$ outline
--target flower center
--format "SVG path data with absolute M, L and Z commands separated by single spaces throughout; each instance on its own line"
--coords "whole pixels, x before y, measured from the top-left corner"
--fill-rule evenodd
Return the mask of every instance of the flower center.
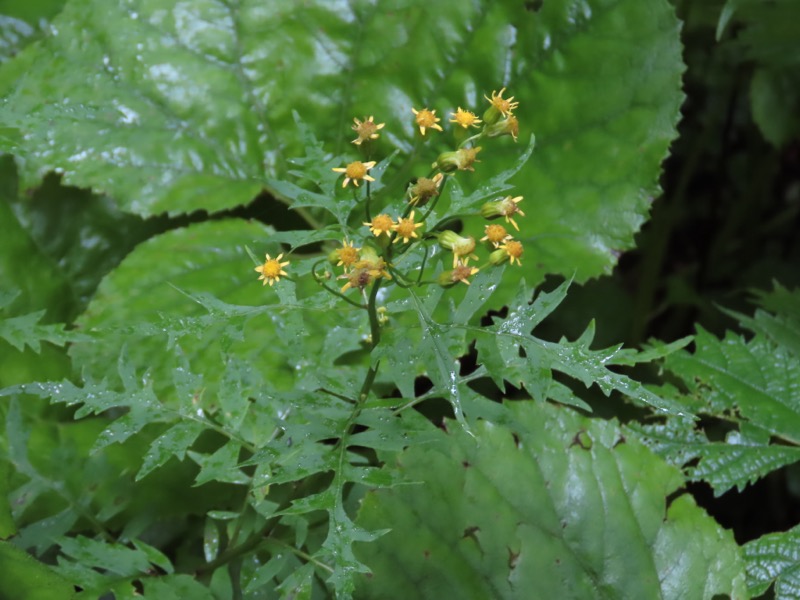
M 454 112 L 454 119 L 457 124 L 465 128 L 475 125 L 478 121 L 476 115 L 469 111 L 466 111 L 459 108 L 455 114 Z
M 493 244 L 497 244 L 505 240 L 508 234 L 505 228 L 501 225 L 496 225 L 487 225 L 485 231 L 487 239 Z
M 452 278 L 453 282 L 466 281 L 473 273 L 473 268 L 465 265 L 458 264 L 453 270 L 452 274 Z
M 347 165 L 345 173 L 346 177 L 352 179 L 363 179 L 367 172 L 366 166 L 360 161 L 356 161 Z
M 270 278 L 274 278 L 278 277 L 281 273 L 281 265 L 276 259 L 272 259 L 264 263 L 263 269 L 263 273 L 265 277 Z
M 416 237 L 415 230 L 415 223 L 410 219 L 400 219 L 396 229 L 398 235 L 403 238 Z
M 424 127 L 429 128 L 433 127 L 436 123 L 436 118 L 433 112 L 427 109 L 421 109 L 416 115 L 416 121 L 420 126 Z
M 381 214 L 374 217 L 372 221 L 372 228 L 376 230 L 383 232 L 388 232 L 392 229 L 393 223 L 391 217 L 385 214 Z
M 342 265 L 346 267 L 351 265 L 357 261 L 359 255 L 357 249 L 352 246 L 343 246 L 339 251 L 339 258 Z
M 515 240 L 511 240 L 506 243 L 504 247 L 508 255 L 511 257 L 518 259 L 523 255 L 524 249 L 521 243 Z

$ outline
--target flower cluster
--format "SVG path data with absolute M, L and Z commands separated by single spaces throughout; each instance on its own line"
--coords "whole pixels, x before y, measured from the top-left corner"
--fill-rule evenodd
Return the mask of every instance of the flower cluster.
M 342 189 L 352 183 L 355 203 L 364 203 L 364 219 L 359 220 L 367 232 L 353 238 L 347 229 L 340 244 L 326 255 L 330 265 L 339 271 L 335 277 L 343 283 L 335 291 L 324 282 L 332 276 L 328 271 L 320 278 L 315 267 L 311 269 L 317 281 L 332 293 L 343 295 L 354 288 L 360 290 L 366 300 L 366 288 L 375 282 L 392 280 L 401 286 L 437 284 L 448 287 L 460 282 L 469 285 L 470 279 L 482 269 L 507 263 L 520 265 L 524 246 L 500 223 L 485 224 L 483 237 L 477 243 L 474 236 L 448 229 L 447 224 L 457 222 L 470 214 L 438 215 L 434 211 L 448 179 L 461 171 L 474 171 L 484 147 L 477 142 L 506 135 L 517 141 L 520 126 L 514 112 L 520 104 L 512 97 L 505 98 L 506 87 L 485 96 L 489 106 L 481 116 L 460 106 L 449 116 L 458 145 L 454 150 L 441 153 L 432 164 L 430 174 L 413 179 L 406 188 L 405 202 L 399 206 L 389 202 L 377 215 L 370 210 L 375 201 L 369 184 L 376 179 L 368 173 L 378 164 L 372 158 L 375 144 L 386 124 L 375 122 L 374 117 L 354 118 L 351 128 L 358 136 L 350 142 L 360 148 L 363 158 L 332 169 L 344 175 Z M 413 274 L 401 270 L 399 257 L 417 247 L 425 257 L 417 269 L 424 270 L 432 244 L 452 253 L 452 259 L 434 279 L 425 279 L 423 271 Z M 485 203 L 476 214 L 491 222 L 502 218 L 518 233 L 519 227 L 516 219 L 525 215 L 520 207 L 523 196 L 508 196 Z M 414 128 L 419 130 L 420 142 L 428 139 L 436 132 L 445 132 L 434 108 L 411 108 Z M 287 273 L 283 269 L 289 264 L 281 254 L 274 259 L 267 255 L 265 262 L 256 268 L 264 282 L 271 286 Z M 489 251 L 485 263 L 479 266 L 479 249 L 485 246 Z M 427 221 L 436 217 L 435 225 Z
M 446 271 L 438 278 L 441 285 L 451 285 L 460 281 L 468 284 L 466 269 L 470 260 L 478 260 L 478 256 L 474 253 L 477 245 L 474 237 L 461 235 L 451 230 L 444 230 L 438 234 L 438 242 L 443 249 L 451 251 L 453 255 L 453 271 Z M 525 249 L 521 242 L 513 238 L 502 224 L 486 224 L 483 236 L 479 241 L 486 242 L 491 251 L 487 262 L 494 267 L 507 262 L 521 266 L 521 257 Z M 502 216 L 519 231 L 519 227 L 510 216 L 515 215 L 525 216 L 519 208 L 523 196 L 513 197 L 508 196 L 485 204 L 479 212 L 487 221 Z M 470 268 L 470 275 L 474 275 L 480 269 Z

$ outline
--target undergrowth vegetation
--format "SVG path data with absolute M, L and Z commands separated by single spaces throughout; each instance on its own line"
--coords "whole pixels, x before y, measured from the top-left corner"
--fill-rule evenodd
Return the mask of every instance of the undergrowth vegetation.
M 800 294 L 796 242 L 769 248 L 751 268 L 779 280 L 750 294 L 756 310 L 739 302 L 748 278 L 731 282 L 732 303 L 713 306 L 700 280 L 668 273 L 670 244 L 694 199 L 712 142 L 679 128 L 682 109 L 711 132 L 723 66 L 699 66 L 697 36 L 715 34 L 713 60 L 736 62 L 751 95 L 744 118 L 773 154 L 798 146 L 799 9 L 794 4 L 731 0 L 701 7 L 661 0 L 266 2 L 255 0 L 43 0 L 21 6 L 0 4 L 0 190 L 0 421 L 0 599 L 603 598 L 800 598 L 800 536 L 791 526 L 744 539 L 696 490 L 705 485 L 717 499 L 784 472 L 800 459 Z M 769 155 L 755 191 L 781 189 L 778 213 L 754 233 L 753 244 L 790 235 L 798 214 L 797 178 L 779 178 Z M 730 282 L 738 275 L 730 244 L 753 208 L 741 199 L 711 236 L 711 250 Z M 720 178 L 741 196 L 740 180 Z M 688 313 L 701 322 L 680 328 Z

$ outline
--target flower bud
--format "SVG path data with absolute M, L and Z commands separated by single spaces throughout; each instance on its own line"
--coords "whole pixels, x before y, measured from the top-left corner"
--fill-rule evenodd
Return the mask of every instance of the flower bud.
M 509 256 L 505 249 L 501 247 L 491 252 L 488 259 L 490 263 L 495 266 L 498 266 L 508 260 Z
M 482 150 L 480 146 L 475 148 L 463 148 L 453 152 L 445 152 L 439 155 L 436 162 L 432 166 L 446 173 L 452 172 L 458 170 L 467 170 L 474 171 L 472 165 L 476 162 L 481 162 L 476 159 L 477 154 Z
M 480 209 L 480 215 L 487 220 L 491 220 L 505 216 L 507 222 L 511 223 L 518 232 L 519 228 L 512 216 L 518 213 L 521 217 L 526 215 L 520 210 L 518 205 L 522 200 L 523 196 L 514 197 L 508 196 L 500 200 L 488 202 L 483 205 Z
M 486 136 L 491 138 L 506 135 L 510 135 L 516 143 L 519 131 L 519 126 L 518 119 L 513 115 L 509 115 L 508 117 L 495 123 L 490 126 L 485 128 L 484 132 Z
M 447 230 L 440 233 L 438 237 L 440 246 L 445 249 L 453 252 L 453 259 L 454 269 L 460 258 L 466 263 L 470 258 L 477 260 L 477 256 L 473 254 L 476 245 L 475 239 L 471 236 L 463 237 L 452 231 Z
M 498 122 L 502 116 L 502 113 L 492 104 L 484 113 L 482 118 L 484 123 L 488 126 L 490 126 Z
M 439 245 L 446 250 L 451 250 L 458 254 L 470 254 L 475 248 L 476 243 L 473 237 L 464 237 L 450 230 L 445 230 L 438 235 Z
M 420 206 L 424 205 L 432 198 L 439 194 L 439 189 L 444 177 L 442 173 L 437 173 L 432 179 L 425 177 L 418 178 L 415 184 L 409 187 L 408 192 L 410 196 L 409 203 L 413 205 Z

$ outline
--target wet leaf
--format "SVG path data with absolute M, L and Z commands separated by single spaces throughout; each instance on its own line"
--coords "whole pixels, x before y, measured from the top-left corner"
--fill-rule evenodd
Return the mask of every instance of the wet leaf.
M 359 555 L 373 571 L 372 577 L 360 579 L 357 598 L 597 598 L 602 596 L 641 598 L 706 598 L 718 594 L 746 597 L 744 565 L 732 535 L 720 527 L 685 494 L 669 502 L 667 498 L 682 484 L 680 474 L 638 444 L 622 440 L 618 424 L 585 418 L 572 411 L 537 402 L 509 404 L 509 427 L 480 421 L 470 434 L 451 426 L 438 442 L 410 449 L 399 456 L 397 465 L 414 484 L 367 493 L 357 521 L 366 528 L 391 527 L 392 531 L 368 546 L 359 545 Z

